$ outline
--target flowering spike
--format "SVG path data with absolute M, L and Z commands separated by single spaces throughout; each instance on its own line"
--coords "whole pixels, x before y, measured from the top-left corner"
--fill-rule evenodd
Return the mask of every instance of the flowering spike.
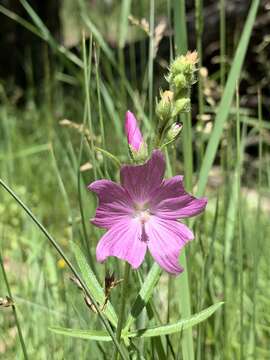
M 126 112 L 125 123 L 125 131 L 130 151 L 132 156 L 135 161 L 140 161 L 144 160 L 147 156 L 147 152 L 146 145 L 144 142 L 142 135 L 138 126 L 137 121 L 133 113 L 129 111 Z

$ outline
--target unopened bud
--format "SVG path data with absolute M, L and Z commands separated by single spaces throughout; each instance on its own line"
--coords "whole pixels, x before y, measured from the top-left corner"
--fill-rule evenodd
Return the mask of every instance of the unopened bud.
M 179 74 L 172 78 L 171 84 L 177 93 L 186 88 L 190 85 L 189 84 L 187 80 L 187 77 L 182 73 Z
M 173 117 L 177 115 L 182 112 L 189 112 L 190 110 L 190 99 L 188 98 L 181 98 L 174 103 L 174 107 L 172 115 Z
M 129 111 L 128 110 L 126 114 L 125 125 L 125 132 L 127 137 L 129 148 L 132 158 L 136 161 L 142 161 L 146 159 L 147 155 L 147 147 L 143 139 L 142 135 L 138 126 L 137 121 L 133 113 Z
M 173 106 L 173 92 L 171 91 L 166 91 L 162 93 L 161 94 L 161 100 L 157 103 L 156 108 L 156 113 L 159 118 L 164 122 L 170 120 L 172 116 Z
M 168 141 L 172 141 L 176 139 L 180 133 L 182 129 L 183 126 L 182 123 L 173 123 L 169 129 L 167 133 L 167 137 Z

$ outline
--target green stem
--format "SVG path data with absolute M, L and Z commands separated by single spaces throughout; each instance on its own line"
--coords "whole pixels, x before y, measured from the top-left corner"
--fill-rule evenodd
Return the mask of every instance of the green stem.
M 128 262 L 125 262 L 124 271 L 124 277 L 121 289 L 121 298 L 120 311 L 118 319 L 117 327 L 116 332 L 116 339 L 119 343 L 121 340 L 121 336 L 122 330 L 124 323 L 124 318 L 125 308 L 127 296 L 128 279 L 129 279 L 130 266 Z M 116 350 L 113 358 L 116 360 L 118 359 L 118 351 L 119 350 L 115 349 Z
M 225 60 L 226 46 L 226 15 L 225 4 L 225 0 L 220 0 L 220 81 L 222 88 L 224 87 L 225 83 L 225 78 L 226 70 L 225 66 L 226 66 Z
M 253 359 L 258 359 L 257 348 L 257 332 L 256 328 L 257 316 L 257 300 L 258 302 L 257 296 L 258 290 L 257 292 L 258 282 L 258 271 L 260 258 L 259 249 L 261 248 L 262 236 L 260 231 L 258 234 L 258 240 L 257 245 L 254 249 L 253 262 L 254 266 L 253 291 L 253 312 L 252 316 L 253 346 Z M 258 89 L 258 111 L 259 133 L 259 158 L 258 181 L 258 191 L 259 195 L 258 199 L 256 215 L 256 228 L 259 229 L 261 228 L 261 208 L 262 186 L 262 158 L 263 154 L 262 121 L 262 98 L 261 89 Z
M 119 168 L 121 167 L 121 163 L 117 157 L 109 152 L 99 147 L 95 146 L 94 148 L 96 152 L 97 151 L 103 153 L 103 154 L 113 161 L 114 161 L 115 165 Z
M 203 51 L 202 50 L 202 42 L 203 24 L 202 9 L 203 3 L 202 5 L 203 0 L 196 0 L 195 4 L 196 8 L 195 12 L 196 14 L 196 45 L 199 59 L 198 68 L 199 66 L 198 81 L 198 92 L 199 108 L 199 112 L 200 120 L 201 122 L 201 117 L 204 111 L 203 90 L 202 78 L 200 74 L 200 70 L 202 66 Z
M 86 101 L 87 117 L 89 125 L 89 128 L 91 136 L 90 140 L 91 148 L 91 153 L 94 176 L 95 181 L 97 178 L 97 172 L 94 148 L 93 133 L 94 135 L 93 128 L 91 110 L 91 105 L 89 87 L 92 65 L 92 37 L 91 35 L 90 40 L 89 59 L 87 61 L 86 46 L 85 40 L 85 36 L 83 33 L 83 38 L 82 42 L 83 48 L 83 61 L 84 79 L 85 93 Z
M 155 8 L 155 0 L 151 0 L 150 3 L 150 34 L 149 55 L 149 65 L 148 69 L 149 95 L 149 120 L 152 125 L 153 111 L 153 71 L 154 51 L 154 28 Z
M 18 318 L 16 308 L 14 304 L 12 306 L 12 310 L 14 315 L 16 326 L 17 328 L 20 341 L 24 357 L 25 360 L 29 360 L 28 356 L 24 340 L 23 335 L 21 329 L 20 323 Z M 0 253 L 0 263 L 2 270 L 4 279 L 8 293 L 9 297 L 12 299 L 13 299 L 11 289 L 9 285 L 9 284 L 6 272 L 4 266 L 1 251 Z
M 241 138 L 240 121 L 240 111 L 239 92 L 239 88 L 237 85 L 236 94 L 236 103 L 237 113 L 236 124 L 237 122 L 236 131 L 237 153 L 237 172 L 238 177 L 237 181 L 238 203 L 238 245 L 239 267 L 239 286 L 240 294 L 239 292 L 240 312 L 240 360 L 244 359 L 244 337 L 243 339 L 244 331 L 244 313 L 243 294 L 244 290 L 243 271 L 243 252 L 242 219 L 242 215 L 241 192 L 241 180 L 242 166 L 241 145 L 241 141 L 240 136 Z
M 84 184 L 82 180 L 81 172 L 80 168 L 83 151 L 84 135 L 82 131 L 79 151 L 78 164 L 77 177 L 78 199 L 80 212 L 81 216 L 81 220 L 83 235 L 83 237 L 87 251 L 87 255 L 89 262 L 90 266 L 94 269 L 95 269 L 94 263 L 91 252 L 90 243 L 89 241 L 85 219 L 84 207 L 83 206 L 82 192 Z M 86 121 L 86 106 L 85 108 L 83 122 L 83 126 L 85 129 Z
M 105 134 L 103 117 L 101 100 L 100 89 L 99 67 L 99 49 L 97 49 L 96 48 L 94 52 L 95 58 L 95 62 L 96 80 L 97 90 L 98 104 L 99 118 L 100 132 L 101 130 L 102 146 L 105 150 L 106 149 Z M 106 176 L 107 177 L 109 177 L 108 172 L 107 165 L 107 161 L 108 160 L 104 159 L 104 168 Z M 97 51 L 97 50 L 98 50 L 98 54 Z
M 174 0 L 173 4 L 174 6 L 174 16 L 175 38 L 176 49 L 178 54 L 185 54 L 187 51 L 187 36 L 186 21 L 185 0 Z M 193 159 L 192 152 L 192 131 L 190 114 L 186 115 L 183 115 L 183 149 L 184 159 L 185 181 L 185 185 L 188 191 L 192 188 Z M 179 305 L 181 314 L 184 318 L 191 316 L 191 304 L 189 284 L 187 263 L 186 258 L 185 249 L 183 249 L 180 259 L 181 264 L 185 270 L 178 279 L 178 291 L 181 295 L 179 298 Z M 188 329 L 182 332 L 182 350 L 183 360 L 194 360 L 194 347 L 192 333 L 192 329 Z

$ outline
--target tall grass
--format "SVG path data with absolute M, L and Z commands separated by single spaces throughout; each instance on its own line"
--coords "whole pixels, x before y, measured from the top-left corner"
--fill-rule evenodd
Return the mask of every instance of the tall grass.
M 213 119 L 213 130 L 209 135 L 193 127 L 190 115 L 182 117 L 183 131 L 177 142 L 166 150 L 168 176 L 184 172 L 186 188 L 200 196 L 205 194 L 209 200 L 206 214 L 188 223 L 195 233 L 195 239 L 181 255 L 180 262 L 186 271 L 175 279 L 168 277 L 148 256 L 139 271 L 131 271 L 117 260 L 110 258 L 104 266 L 95 262 L 95 247 L 102 233 L 88 223 L 88 219 L 93 216 L 96 204 L 95 197 L 86 191 L 87 183 L 104 176 L 119 181 L 119 162 L 128 162 L 128 152 L 123 133 L 124 111 L 128 108 L 137 115 L 146 137 L 151 139 L 155 126 L 154 106 L 158 79 L 154 70 L 158 58 L 153 58 L 154 32 L 161 10 L 170 14 L 174 33 L 171 38 L 175 54 L 183 54 L 189 49 L 186 25 L 185 2 L 178 0 L 168 1 L 165 8 L 159 0 L 143 2 L 122 1 L 115 11 L 120 20 L 118 24 L 117 51 L 112 50 L 84 1 L 78 2 L 78 12 L 84 28 L 78 56 L 58 43 L 26 0 L 20 0 L 31 20 L 25 20 L 1 5 L 0 11 L 44 40 L 60 63 L 56 76 L 50 76 L 50 63 L 47 57 L 46 97 L 37 103 L 32 90 L 28 92 L 25 107 L 17 107 L 1 86 L 0 93 L 1 142 L 0 147 L 1 177 L 0 207 L 2 236 L 0 246 L 2 273 L 0 277 L 0 297 L 11 296 L 14 306 L 0 309 L 0 355 L 7 359 L 21 357 L 32 359 L 114 358 L 163 359 L 269 359 L 269 353 L 269 247 L 267 241 L 270 235 L 269 218 L 266 208 L 269 202 L 269 160 L 264 145 L 265 134 L 269 131 L 269 125 L 262 115 L 262 93 L 258 95 L 258 115 L 240 107 L 241 97 L 235 85 L 240 84 L 244 61 L 259 5 L 259 0 L 253 0 L 229 68 L 225 51 L 225 1 L 220 1 L 220 56 L 220 84 L 225 88 L 217 108 L 210 108 L 204 105 L 202 80 L 193 91 L 199 94 L 199 112 L 209 111 Z M 147 53 L 144 43 L 132 48 L 126 58 L 125 46 L 130 30 L 128 14 L 140 17 L 146 13 L 150 28 Z M 245 159 L 248 141 L 258 135 L 257 181 L 248 178 L 251 165 Z M 105 300 L 104 276 L 113 271 L 118 279 L 129 279 L 112 290 L 107 305 L 102 309 Z M 202 1 L 196 0 L 197 49 L 202 56 L 203 12 Z M 197 143 L 206 148 L 203 158 L 193 166 L 193 158 Z M 232 156 L 218 161 L 224 145 Z M 142 61 L 142 72 L 134 58 L 134 52 Z M 65 118 L 71 120 L 66 128 L 58 122 Z M 215 168 L 219 172 L 214 178 L 220 185 L 211 185 Z M 32 64 L 26 59 L 30 74 Z M 69 278 L 73 274 L 77 287 Z M 247 189 L 251 181 L 253 189 Z M 68 73 L 63 73 L 64 64 Z

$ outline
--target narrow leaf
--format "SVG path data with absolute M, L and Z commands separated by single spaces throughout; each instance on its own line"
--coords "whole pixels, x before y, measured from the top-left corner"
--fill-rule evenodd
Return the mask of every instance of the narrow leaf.
M 87 261 L 78 245 L 77 246 L 73 241 L 72 245 L 72 249 L 76 259 L 78 265 L 82 275 L 82 277 L 90 293 L 96 301 L 101 307 L 105 300 L 105 296 L 104 291 L 102 287 L 99 283 L 95 275 L 88 264 Z M 108 301 L 105 307 L 104 312 L 105 315 L 116 328 L 117 325 L 117 316 L 115 311 L 113 307 L 109 301 Z
M 158 281 L 160 277 L 162 271 L 160 267 L 155 263 L 154 264 L 151 269 L 147 276 L 145 281 L 132 307 L 126 323 L 126 325 L 123 332 L 128 331 L 128 330 L 132 324 L 139 315 L 149 300 Z
M 178 322 L 173 324 L 169 324 L 161 326 L 143 329 L 137 330 L 126 334 L 122 333 L 122 338 L 136 338 L 153 337 L 172 334 L 177 333 L 194 326 L 210 317 L 218 308 L 220 308 L 223 302 L 219 302 L 198 313 L 194 315 L 189 318 L 181 320 Z M 88 330 L 73 329 L 67 328 L 56 327 L 52 327 L 48 329 L 53 332 L 61 335 L 84 339 L 98 341 L 104 341 L 106 342 L 111 341 L 111 337 L 107 335 L 106 331 Z
M 129 337 L 152 337 L 156 336 L 167 335 L 179 332 L 183 332 L 182 331 L 192 327 L 205 320 L 213 314 L 224 302 L 220 302 L 215 304 L 200 312 L 186 319 L 181 320 L 178 322 L 173 324 L 169 324 L 161 326 L 145 329 L 135 331 L 128 334 Z
M 49 330 L 57 334 L 76 338 L 91 340 L 96 341 L 100 341 L 107 342 L 111 341 L 111 337 L 107 335 L 107 332 L 99 330 L 80 330 L 58 327 L 50 327 Z

